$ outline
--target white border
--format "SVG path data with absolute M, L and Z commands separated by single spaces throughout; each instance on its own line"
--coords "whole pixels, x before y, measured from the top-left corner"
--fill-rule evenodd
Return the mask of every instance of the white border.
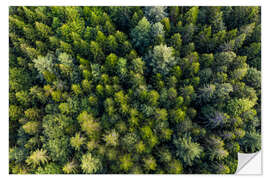
M 163 0 L 94 0 L 12 0 L 8 1 L 4 0 L 1 4 L 1 9 L 0 13 L 1 23 L 0 33 L 1 37 L 1 44 L 0 77 L 0 114 L 1 119 L 0 132 L 1 141 L 0 156 L 1 154 L 0 163 L 0 171 L 1 179 L 13 179 L 17 178 L 24 179 L 46 179 L 50 178 L 54 179 L 59 178 L 72 179 L 76 178 L 85 179 L 123 179 L 137 180 L 138 178 L 146 179 L 150 178 L 161 179 L 192 179 L 211 179 L 216 180 L 217 178 L 224 179 L 233 178 L 242 179 L 269 179 L 270 173 L 270 166 L 269 162 L 270 158 L 269 148 L 270 130 L 270 118 L 269 114 L 270 102 L 270 73 L 270 20 L 269 22 L 270 14 L 269 0 Z M 33 175 L 8 175 L 8 120 L 8 73 L 8 6 L 20 6 L 22 5 L 28 6 L 41 5 L 48 6 L 52 5 L 65 6 L 69 5 L 78 6 L 84 5 L 101 6 L 119 5 L 124 6 L 141 6 L 160 5 L 173 6 L 173 5 L 186 6 L 254 6 L 262 5 L 262 89 L 262 132 L 263 142 L 262 146 L 263 150 L 262 154 L 263 160 L 263 176 L 237 175 L 160 175 L 156 176 L 150 175 L 112 175 L 114 176 L 106 175 L 91 176 L 85 175 L 74 176 L 54 175 L 41 175 L 37 176 Z

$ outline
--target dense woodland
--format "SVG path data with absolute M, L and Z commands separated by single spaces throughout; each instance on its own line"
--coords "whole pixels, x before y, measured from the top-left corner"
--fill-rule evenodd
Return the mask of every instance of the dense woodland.
M 112 174 L 135 173 L 148 174 L 235 173 L 237 166 L 237 152 L 252 153 L 261 149 L 261 30 L 260 7 L 84 7 L 9 7 L 9 26 L 9 173 L 14 174 L 93 174 Z

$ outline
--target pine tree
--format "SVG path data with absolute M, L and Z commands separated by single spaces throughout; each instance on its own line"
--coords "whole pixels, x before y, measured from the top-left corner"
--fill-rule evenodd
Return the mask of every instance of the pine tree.
M 176 146 L 177 150 L 176 154 L 177 154 L 178 157 L 186 163 L 191 166 L 193 161 L 197 158 L 201 157 L 200 156 L 200 152 L 201 154 L 203 150 L 202 148 L 198 143 L 192 142 L 192 140 L 190 136 L 182 138 L 174 139 L 174 145 Z
M 47 151 L 42 149 L 37 149 L 36 151 L 32 152 L 30 156 L 27 158 L 26 162 L 28 165 L 32 165 L 32 166 L 36 167 L 49 161 L 47 160 L 49 159 L 47 155 L 46 156 Z
M 87 153 L 83 155 L 81 159 L 81 167 L 83 171 L 84 172 L 88 174 L 91 174 L 96 173 L 102 169 L 102 165 L 101 162 L 99 158 L 95 157 L 90 153 Z

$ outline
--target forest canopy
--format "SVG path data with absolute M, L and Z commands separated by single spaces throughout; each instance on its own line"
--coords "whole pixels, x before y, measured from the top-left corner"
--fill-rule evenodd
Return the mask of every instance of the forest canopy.
M 182 174 L 231 174 L 236 172 L 238 160 L 237 153 L 253 153 L 261 149 L 261 14 L 260 7 L 106 7 L 41 7 L 9 7 L 9 174 Z

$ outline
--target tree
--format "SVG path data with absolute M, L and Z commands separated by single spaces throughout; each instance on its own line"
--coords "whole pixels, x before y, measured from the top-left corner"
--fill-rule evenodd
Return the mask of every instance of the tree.
M 70 126 L 74 125 L 74 120 L 70 117 L 60 114 L 55 114 L 53 115 L 49 114 L 43 117 L 42 126 L 44 129 L 43 131 L 46 136 L 48 136 L 48 138 L 56 138 L 61 136 L 64 134 L 71 134 L 72 131 L 73 133 L 73 128 Z
M 248 46 L 243 48 L 240 52 L 241 52 L 246 55 L 247 55 L 247 64 L 252 67 L 257 68 L 255 69 L 260 70 L 261 68 L 260 60 L 261 56 L 261 43 L 254 42 L 252 43 Z
M 231 84 L 229 83 L 223 83 L 221 84 L 217 84 L 216 87 L 215 96 L 222 100 L 228 97 L 231 92 L 233 92 L 233 88 Z
M 66 116 L 61 114 L 57 114 L 53 115 L 46 115 L 43 119 L 42 126 L 44 129 L 43 131 L 44 135 L 43 142 L 44 146 L 48 151 L 48 153 L 52 159 L 56 162 L 62 162 L 60 163 L 66 162 L 70 154 L 70 144 L 68 135 L 72 134 L 74 131 L 72 125 L 74 125 L 72 118 Z
M 115 22 L 116 25 L 117 23 L 117 27 L 121 30 L 129 29 L 130 20 L 132 15 L 133 11 L 131 7 L 110 7 L 109 10 L 111 13 L 112 18 L 113 22 Z
M 153 73 L 160 73 L 163 75 L 167 75 L 169 72 L 171 67 L 176 64 L 175 58 L 174 55 L 174 49 L 171 47 L 167 47 L 167 45 L 160 44 L 162 45 L 155 46 L 152 52 L 150 52 L 147 59 L 149 59 L 148 62 L 149 66 L 152 68 Z
M 195 6 L 195 7 L 190 8 L 186 13 L 184 18 L 187 25 L 188 24 L 196 24 L 196 23 L 198 16 L 199 11 L 199 7 Z
M 156 109 L 156 113 L 155 116 L 158 121 L 166 121 L 168 117 L 167 118 L 168 114 L 166 109 Z
M 118 42 L 117 44 L 115 36 L 111 35 L 110 34 L 107 38 L 106 42 L 107 44 L 108 52 L 115 53 L 116 53 L 116 51 L 118 47 Z
M 210 158 L 211 160 L 218 159 L 216 160 L 221 160 L 225 158 L 229 155 L 228 151 L 222 148 L 217 148 L 219 149 L 213 149 L 215 150 L 211 152 Z
M 83 92 L 79 84 L 72 84 L 72 87 L 71 88 L 75 95 L 79 95 L 83 94 Z
M 257 69 L 250 67 L 252 68 L 248 68 L 247 71 L 247 73 L 245 77 L 244 78 L 244 82 L 245 80 L 246 84 L 257 89 L 259 89 L 261 86 L 261 75 L 260 71 L 257 70 Z
M 157 91 L 153 90 L 148 93 L 149 103 L 153 106 L 154 106 L 158 105 L 159 95 Z
M 208 16 L 212 18 L 209 19 L 209 21 L 213 28 L 213 32 L 216 32 L 221 31 L 225 29 L 226 29 L 226 28 L 223 21 L 223 13 L 220 9 L 220 7 L 213 7 L 209 8 L 208 12 Z
M 73 161 L 71 161 L 65 164 L 63 168 L 62 169 L 64 173 L 69 174 L 75 174 L 77 171 L 78 166 L 75 162 L 74 159 Z
M 70 75 L 73 69 L 73 60 L 71 56 L 66 53 L 61 53 L 60 55 L 59 53 L 58 59 L 60 63 L 60 66 L 59 64 L 61 71 L 65 74 Z
M 155 45 L 158 45 L 162 43 L 163 41 L 164 43 L 164 39 L 165 33 L 163 23 L 162 25 L 159 21 L 158 23 L 153 24 L 151 28 L 152 35 L 154 42 Z
M 175 33 L 171 38 L 169 44 L 170 42 L 170 44 L 175 50 L 175 56 L 178 57 L 180 56 L 181 52 L 182 43 L 182 39 L 180 33 Z
M 115 69 L 115 67 L 118 61 L 118 57 L 114 54 L 112 53 L 106 57 L 105 65 L 107 70 L 109 71 L 107 72 L 113 72 Z
M 195 26 L 191 23 L 192 24 L 187 24 L 179 29 L 179 31 L 181 34 L 183 44 L 187 44 L 191 41 L 195 30 Z M 189 53 L 183 53 L 183 55 L 187 55 Z M 185 48 L 188 49 L 192 49 L 189 47 Z
M 179 109 L 171 110 L 171 114 L 170 112 L 171 116 L 171 117 L 173 121 L 173 122 L 178 123 L 183 122 L 185 118 L 186 114 L 182 109 L 178 108 Z
M 79 116 L 78 115 L 77 119 L 79 122 L 81 126 L 82 130 L 82 131 L 86 132 L 87 135 L 91 137 L 93 136 L 97 136 L 97 132 L 99 131 L 100 127 L 99 123 L 95 121 L 94 122 L 94 118 L 92 114 L 88 114 L 86 111 L 82 111 L 84 112 L 81 112 Z
M 206 85 L 205 87 L 199 89 L 199 94 L 198 96 L 199 102 L 204 103 L 206 103 L 211 102 L 211 101 L 214 97 L 215 92 L 216 88 L 216 86 L 212 84 L 208 84 L 210 85 Z
M 141 153 L 143 153 L 145 150 L 145 143 L 144 145 L 143 141 L 139 141 L 135 146 L 136 150 L 136 152 Z
M 168 81 L 167 85 L 172 88 L 175 88 L 176 87 L 178 82 L 177 78 L 173 75 L 174 76 L 170 76 L 168 79 Z M 176 67 L 171 71 L 175 71 L 173 70 L 178 71 L 179 71 L 178 67 Z M 181 75 L 177 74 L 181 72 L 173 72 L 178 76 L 182 76 Z
M 244 137 L 240 141 L 240 145 L 241 149 L 242 149 L 246 152 L 255 152 L 260 149 L 261 149 L 261 135 L 257 132 L 254 130 L 251 131 L 246 133 Z
M 48 162 L 49 157 L 46 155 L 47 151 L 42 149 L 37 149 L 36 151 L 32 152 L 30 156 L 27 158 L 26 162 L 27 164 L 32 166 L 35 167 L 40 166 L 38 165 L 44 164 Z
M 13 121 L 15 121 L 19 119 L 23 114 L 23 111 L 20 106 L 12 105 L 10 105 L 9 108 L 9 119 Z
M 173 142 L 177 149 L 176 155 L 182 160 L 190 166 L 194 163 L 193 162 L 195 159 L 200 157 L 200 152 L 201 154 L 203 150 L 202 148 L 198 143 L 192 142 L 192 140 L 190 136 L 187 137 L 174 139 L 174 141 Z
M 114 130 L 111 131 L 106 134 L 105 134 L 103 138 L 106 143 L 106 145 L 111 146 L 117 146 L 118 144 L 119 134 Z
M 51 28 L 45 24 L 39 22 L 35 22 L 36 29 L 38 33 L 39 36 L 43 39 L 45 39 L 49 37 L 49 35 L 53 34 L 52 33 Z
M 183 167 L 180 161 L 178 160 L 173 160 L 172 162 L 167 165 L 169 165 L 168 168 L 169 166 L 168 170 L 169 168 L 168 173 L 171 174 L 182 174 L 183 172 Z
M 145 126 L 141 128 L 141 134 L 142 138 L 146 140 L 152 137 L 153 135 L 153 133 L 150 127 L 149 126 Z
M 26 133 L 33 135 L 38 133 L 40 125 L 40 122 L 34 121 L 31 121 L 27 122 L 27 123 L 23 125 L 23 129 L 24 129 Z
M 29 74 L 25 71 L 19 68 L 10 68 L 9 71 L 9 80 L 10 78 L 9 88 L 11 91 L 16 90 L 25 90 L 29 88 L 31 84 L 32 81 Z
M 102 62 L 104 59 L 104 54 L 100 46 L 97 42 L 93 41 L 91 41 L 90 44 L 90 52 L 92 53 L 94 60 L 94 62 Z
M 144 66 L 145 62 L 141 60 L 143 59 L 140 58 L 136 58 L 132 60 L 131 65 L 131 69 L 136 73 L 138 73 L 143 74 L 144 68 Z
M 54 138 L 46 138 L 44 143 L 44 139 L 43 141 L 42 139 L 43 147 L 47 149 L 48 151 L 49 156 L 51 157 L 53 161 L 58 163 L 61 164 L 65 162 L 69 159 L 69 157 L 71 154 L 71 150 L 69 139 L 69 137 L 63 135 L 62 137 Z
M 216 159 L 217 160 L 221 160 L 225 158 L 229 155 L 228 151 L 224 149 L 224 143 L 221 139 L 221 138 L 214 135 L 210 135 L 206 140 L 208 150 L 209 158 L 212 160 Z
M 174 100 L 177 96 L 177 92 L 175 88 L 170 88 L 168 91 L 168 97 L 170 100 Z
M 39 167 L 36 172 L 36 174 L 60 174 L 62 173 L 61 166 L 58 165 L 54 163 L 49 163 L 47 164 L 43 167 Z
M 126 172 L 133 166 L 133 164 L 130 154 L 124 154 L 124 155 L 120 157 L 120 164 L 121 162 L 120 167 L 120 168 Z
M 174 7 L 170 7 L 169 10 L 170 19 L 172 19 L 174 24 L 176 24 L 176 23 L 179 18 L 180 12 L 180 8 L 176 6 Z
M 144 159 L 143 158 L 145 169 L 148 170 L 155 170 L 157 165 L 156 162 L 156 160 L 154 158 L 150 156 L 151 157 L 148 157 Z
M 147 19 L 144 17 L 138 22 L 137 26 L 133 29 L 132 28 L 131 34 L 132 42 L 135 48 L 136 48 L 140 51 L 138 52 L 145 52 L 145 48 L 149 46 L 150 42 L 150 38 L 151 36 L 150 34 L 151 26 Z
M 118 73 L 120 78 L 122 79 L 126 78 L 127 74 L 127 60 L 123 58 L 119 58 L 119 59 L 116 66 L 117 73 Z
M 48 81 L 51 82 L 55 77 L 55 67 L 54 62 L 55 57 L 53 55 L 49 54 L 46 55 L 48 56 L 42 57 L 43 56 L 38 56 L 38 58 L 33 60 L 34 64 L 34 66 L 39 72 L 39 73 L 43 74 L 44 78 Z
M 106 44 L 105 40 L 106 42 L 106 36 L 102 33 L 104 32 L 98 31 L 96 37 L 96 42 L 103 48 L 101 49 L 105 49 L 105 44 L 106 46 L 105 42 Z
M 215 56 L 215 63 L 219 66 L 226 65 L 230 63 L 236 58 L 236 54 L 233 52 L 222 52 L 218 54 Z
M 97 173 L 98 172 L 102 169 L 102 165 L 100 159 L 94 156 L 90 153 L 87 153 L 83 155 L 81 159 L 81 167 L 84 173 L 91 174 Z
M 139 138 L 138 137 L 136 133 L 128 133 L 122 138 L 122 142 L 124 145 L 125 149 L 126 149 L 130 152 L 132 152 L 135 148 L 136 143 L 137 143 Z
M 167 16 L 166 9 L 168 8 L 164 6 L 149 6 L 144 8 L 144 14 L 148 20 L 152 22 L 152 23 L 159 22 L 165 17 Z
M 248 110 L 254 106 L 255 105 L 254 102 L 251 101 L 245 98 L 241 99 L 232 99 L 228 102 L 227 109 L 228 113 L 230 113 L 232 115 L 242 114 L 244 112 Z
M 161 22 L 163 24 L 166 36 L 169 36 L 171 31 L 170 19 L 166 17 L 162 19 Z
M 81 146 L 85 143 L 86 138 L 82 137 L 81 137 L 80 133 L 76 133 L 75 136 L 70 138 L 70 143 L 73 148 L 78 151 L 79 151 Z

